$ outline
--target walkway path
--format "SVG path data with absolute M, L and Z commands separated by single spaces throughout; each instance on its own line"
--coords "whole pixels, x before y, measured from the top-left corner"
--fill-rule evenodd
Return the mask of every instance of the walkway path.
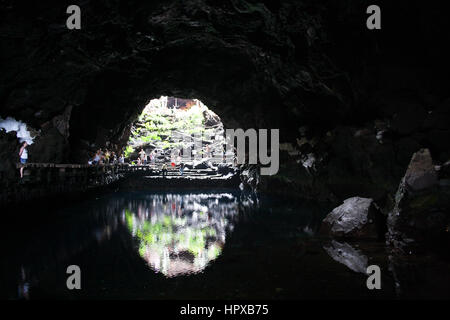
M 90 189 L 109 185 L 119 181 L 124 188 L 172 188 L 237 187 L 239 183 L 238 175 L 232 173 L 227 175 L 219 174 L 217 170 L 209 168 L 205 169 L 193 169 L 185 168 L 183 176 L 179 174 L 179 169 L 168 166 L 167 175 L 163 178 L 161 169 L 162 163 L 146 165 L 112 164 L 98 165 L 76 164 L 28 163 L 27 163 L 24 168 L 24 177 L 16 183 L 9 183 L 0 191 L 0 206 L 10 203 L 15 203 L 42 197 L 74 192 L 84 192 Z M 17 164 L 18 169 L 22 165 Z

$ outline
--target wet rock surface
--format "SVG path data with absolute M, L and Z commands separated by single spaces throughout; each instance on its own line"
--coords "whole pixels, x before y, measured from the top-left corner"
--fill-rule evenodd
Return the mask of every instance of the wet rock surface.
M 347 266 L 351 270 L 356 272 L 365 274 L 368 266 L 368 258 L 359 250 L 346 243 L 342 243 L 332 240 L 330 244 L 324 245 L 324 249 L 334 260 Z
M 335 209 L 327 215 L 323 222 L 320 230 L 321 234 L 328 235 L 334 237 L 354 238 L 358 239 L 365 238 L 371 238 L 378 239 L 382 234 L 383 222 L 383 216 L 374 202 L 373 199 L 357 197 L 353 197 L 345 200 L 343 204 Z

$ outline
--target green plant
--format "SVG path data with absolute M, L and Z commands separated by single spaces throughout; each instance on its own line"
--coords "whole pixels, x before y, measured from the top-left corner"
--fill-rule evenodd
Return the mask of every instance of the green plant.
M 132 146 L 128 145 L 125 149 L 124 154 L 125 158 L 127 158 L 131 155 L 130 154 L 134 152 L 134 148 Z

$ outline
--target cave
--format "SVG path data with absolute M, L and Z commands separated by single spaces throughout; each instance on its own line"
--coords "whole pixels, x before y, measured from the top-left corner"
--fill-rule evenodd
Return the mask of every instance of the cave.
M 7 229 L 0 237 L 7 262 L 2 262 L 0 297 L 6 299 L 210 299 L 402 299 L 449 298 L 450 244 L 450 142 L 449 50 L 445 43 L 450 26 L 441 1 L 424 4 L 418 1 L 379 1 L 381 29 L 370 29 L 366 26 L 368 2 L 363 1 L 291 0 L 279 2 L 250 0 L 129 1 L 105 0 L 79 2 L 81 28 L 67 28 L 69 2 L 52 0 L 31 4 L 5 0 L 0 3 L 0 205 Z M 201 149 L 191 160 L 167 131 L 178 128 L 195 108 L 194 118 L 182 133 L 190 136 L 213 127 L 223 153 L 217 160 L 205 155 L 215 142 L 200 142 Z M 83 290 L 65 290 L 69 264 L 95 271 L 83 280 Z M 243 151 L 227 148 L 226 129 L 243 130 Z M 375 265 L 381 270 L 381 289 L 366 287 L 369 267 Z M 262 149 L 270 160 L 277 159 L 276 171 L 265 175 L 268 163 L 260 163 Z M 151 106 L 166 101 L 165 113 L 154 115 Z M 112 271 L 104 267 L 118 255 L 123 257 Z M 261 131 L 278 134 L 261 141 Z M 204 290 L 191 289 L 199 282 Z
M 199 166 L 200 162 L 194 163 L 195 160 L 212 161 L 215 157 L 215 152 L 224 150 L 226 144 L 224 127 L 219 116 L 213 112 L 198 99 L 187 99 L 162 96 L 158 99 L 151 99 L 142 111 L 137 120 L 132 124 L 128 141 L 125 147 L 115 151 L 124 154 L 124 158 L 133 164 L 140 163 L 150 163 L 163 162 L 180 163 L 183 157 L 186 166 Z M 220 159 L 224 157 L 216 156 Z

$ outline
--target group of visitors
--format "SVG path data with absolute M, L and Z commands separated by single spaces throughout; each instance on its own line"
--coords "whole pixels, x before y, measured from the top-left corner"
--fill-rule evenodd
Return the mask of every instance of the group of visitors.
M 155 164 L 157 154 L 157 150 L 154 150 L 148 154 L 147 154 L 143 148 L 142 147 L 138 154 L 137 165 L 146 165 L 149 163 L 149 159 L 152 164 Z M 163 177 L 167 176 L 168 168 L 166 163 L 163 163 L 161 170 L 161 172 Z M 180 162 L 180 166 L 179 169 L 180 175 L 183 175 L 185 166 L 184 162 Z M 175 161 L 171 161 L 171 165 L 173 168 L 176 166 Z
M 165 162 L 162 166 L 162 171 L 161 169 L 162 175 L 163 177 L 167 176 L 168 169 L 166 164 Z M 180 162 L 179 168 L 179 172 L 182 177 L 184 173 L 184 171 L 185 166 L 184 162 Z M 175 168 L 176 166 L 175 162 L 172 161 L 171 164 L 172 168 Z
M 96 152 L 93 158 L 87 162 L 91 165 L 108 164 L 121 164 L 125 163 L 125 159 L 123 153 L 118 157 L 116 153 L 113 150 L 112 152 L 107 149 L 103 151 L 100 147 Z M 147 165 L 149 157 L 151 163 L 154 164 L 157 157 L 156 150 L 152 151 L 149 155 L 141 148 L 138 159 L 137 164 L 142 166 L 142 164 Z M 23 142 L 19 151 L 20 163 L 21 163 L 20 172 L 20 177 L 23 178 L 23 173 L 24 167 L 28 160 L 27 142 Z M 162 175 L 165 176 L 167 175 L 167 165 L 164 163 L 162 167 Z M 179 169 L 180 175 L 183 175 L 185 166 L 181 161 Z M 175 167 L 175 163 L 173 160 L 171 163 L 172 167 Z
M 156 150 L 153 150 L 149 155 L 145 152 L 143 148 L 142 147 L 139 153 L 139 156 L 137 160 L 137 164 L 140 165 L 146 165 L 150 162 L 148 160 L 150 159 L 150 161 L 153 165 L 155 163 L 156 157 Z
M 91 159 L 88 163 L 93 165 L 104 164 L 123 164 L 124 162 L 124 157 L 122 153 L 118 158 L 117 155 L 113 150 L 112 152 L 107 149 L 104 151 L 100 148 L 95 154 L 92 160 Z

